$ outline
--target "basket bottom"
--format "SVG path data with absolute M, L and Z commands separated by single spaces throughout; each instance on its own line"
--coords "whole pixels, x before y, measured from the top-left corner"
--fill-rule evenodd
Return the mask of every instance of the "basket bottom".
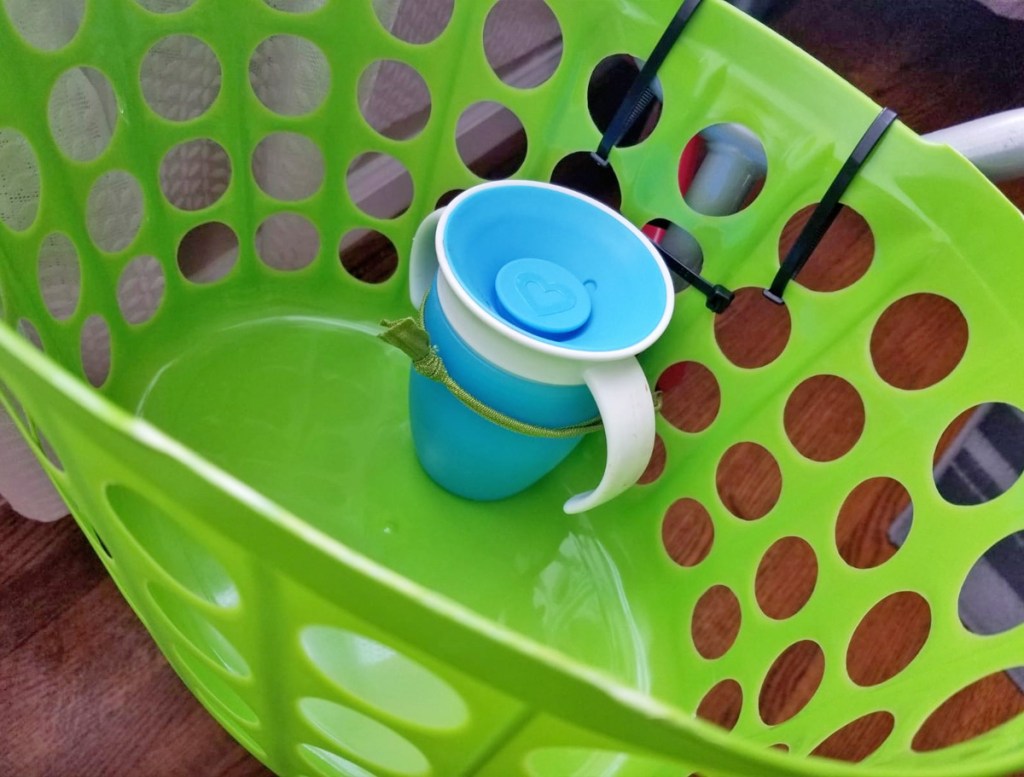
M 569 517 L 560 511 L 564 499 L 597 479 L 605 455 L 599 434 L 584 442 L 565 463 L 529 491 L 499 503 L 472 502 L 444 492 L 423 473 L 414 454 L 407 411 L 408 361 L 404 355 L 379 341 L 365 323 L 296 316 L 265 319 L 189 337 L 188 348 L 163 364 L 149 364 L 132 382 L 146 387 L 134 404 L 138 413 L 204 456 L 343 543 L 423 585 L 645 691 L 652 692 L 651 643 L 640 636 L 668 620 L 660 616 L 658 598 L 645 595 L 642 563 L 632 564 L 622 542 L 604 543 L 588 515 Z M 641 575 L 632 586 L 623 575 Z M 655 663 L 675 667 L 679 661 Z

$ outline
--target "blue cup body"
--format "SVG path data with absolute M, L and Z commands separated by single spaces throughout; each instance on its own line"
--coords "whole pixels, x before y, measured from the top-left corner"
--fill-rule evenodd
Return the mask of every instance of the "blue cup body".
M 410 411 L 413 439 L 418 459 L 429 476 L 448 491 L 467 498 L 484 501 L 502 499 L 528 488 L 559 464 L 579 444 L 581 437 L 554 439 L 533 437 L 508 430 L 471 411 L 442 385 L 412 371 L 410 383 Z M 449 324 L 438 301 L 436 280 L 425 305 L 425 326 L 452 379 L 486 405 L 520 421 L 547 427 L 562 427 L 594 419 L 599 413 L 590 391 L 585 384 L 566 386 L 545 384 L 516 376 L 492 364 L 467 345 Z

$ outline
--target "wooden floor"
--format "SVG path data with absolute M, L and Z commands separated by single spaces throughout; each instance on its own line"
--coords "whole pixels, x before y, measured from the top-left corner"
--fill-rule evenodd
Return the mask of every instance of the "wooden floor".
M 0 777 L 27 777 L 223 775 L 237 777 L 268 774 L 214 723 L 167 666 L 70 520 L 44 526 L 24 520 L 0 504 Z M 995 111 L 1024 105 L 1024 22 L 1011 23 L 993 16 L 972 0 L 931 0 L 927 3 L 902 3 L 889 0 L 791 0 L 770 24 L 882 103 L 898 110 L 906 123 L 922 133 Z M 963 737 L 1024 709 L 1024 697 L 1002 676 L 972 690 L 971 704 L 938 720 L 917 744 L 924 749 Z M 876 564 L 887 554 L 884 528 L 870 524 L 852 528 L 841 539 L 850 563 Z M 876 718 L 821 747 L 824 754 L 852 759 L 867 752 L 873 739 L 886 733 L 887 720 Z M 797 700 L 803 679 L 816 672 L 814 654 L 793 655 L 789 676 L 778 681 L 779 693 L 761 704 L 773 715 Z M 895 645 L 885 660 L 851 670 L 867 673 L 887 671 L 885 662 L 900 663 L 900 649 L 912 649 L 914 629 L 928 629 L 909 600 L 890 613 L 911 635 L 906 648 Z M 861 494 L 852 509 L 875 515 L 890 514 L 900 506 L 900 490 L 882 484 Z M 770 606 L 786 610 L 788 597 L 804 597 L 801 571 L 797 567 L 762 570 L 782 583 Z M 735 702 L 727 688 L 704 703 L 699 713 L 724 725 L 734 720 Z M 1024 184 L 1006 186 L 1004 190 L 1024 207 Z M 741 493 L 736 495 L 736 510 L 759 510 Z M 757 315 L 756 309 L 737 308 L 737 319 Z M 722 628 L 709 630 L 711 643 Z M 734 325 L 724 321 L 725 338 Z M 958 348 L 953 335 L 947 347 Z

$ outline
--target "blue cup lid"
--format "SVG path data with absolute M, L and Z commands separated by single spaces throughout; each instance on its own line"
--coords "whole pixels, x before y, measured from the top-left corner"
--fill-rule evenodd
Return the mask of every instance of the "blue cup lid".
M 534 334 L 545 335 L 568 334 L 582 327 L 589 319 L 592 309 L 588 290 L 580 280 L 565 268 L 551 261 L 534 258 L 521 258 L 508 263 L 499 270 L 495 283 L 495 289 L 500 307 L 513 322 Z

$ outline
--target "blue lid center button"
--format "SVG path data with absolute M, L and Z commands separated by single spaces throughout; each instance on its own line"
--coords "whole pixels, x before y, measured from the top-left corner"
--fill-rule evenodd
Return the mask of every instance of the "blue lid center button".
M 565 335 L 581 328 L 590 318 L 592 308 L 589 290 L 567 269 L 551 261 L 533 258 L 521 258 L 508 263 L 496 274 L 495 289 L 500 306 L 513 323 L 532 333 L 540 335 Z

